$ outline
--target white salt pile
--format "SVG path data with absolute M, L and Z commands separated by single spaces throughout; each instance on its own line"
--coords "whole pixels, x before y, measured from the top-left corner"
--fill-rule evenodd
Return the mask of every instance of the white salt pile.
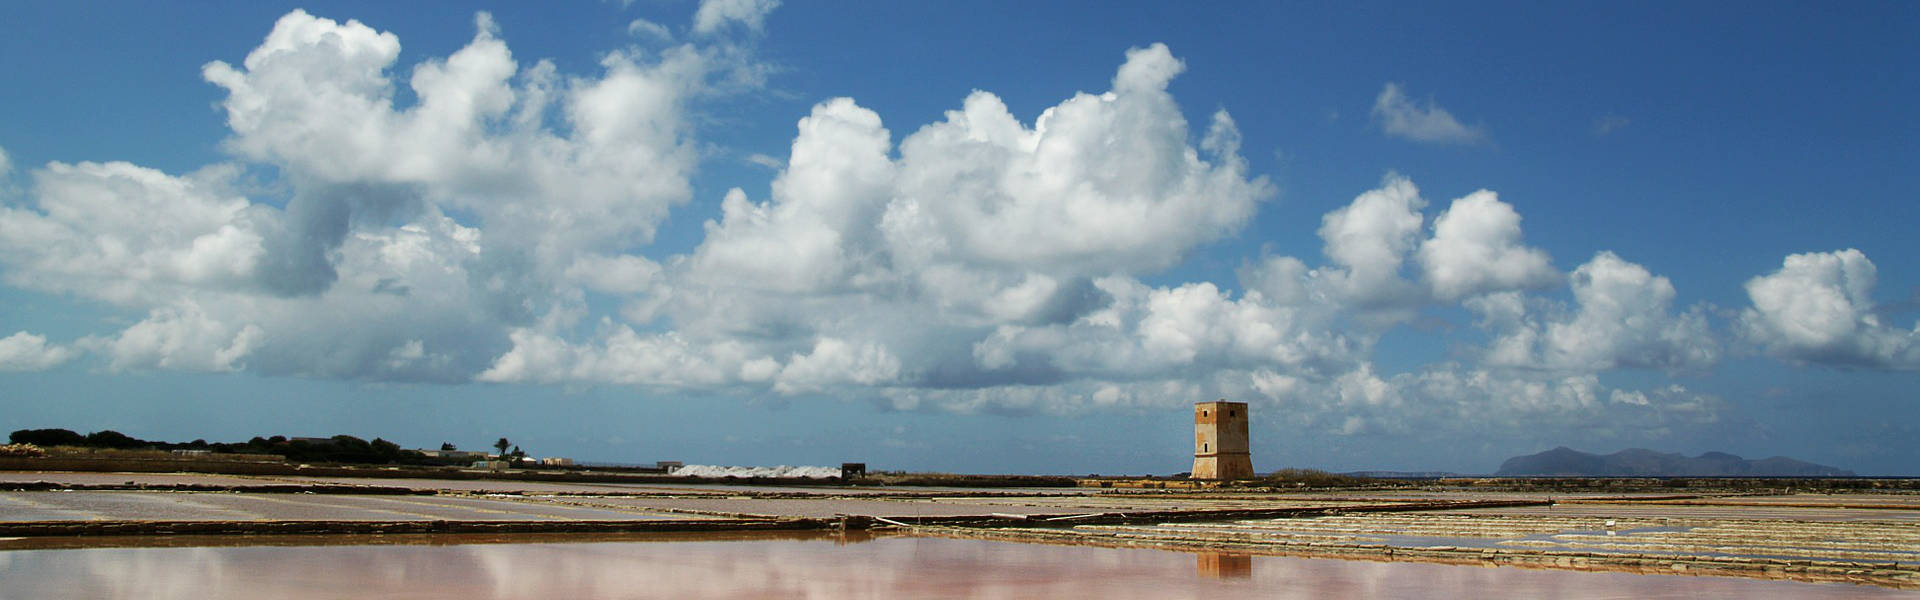
M 837 468 L 814 466 L 791 466 L 783 465 L 772 467 L 744 467 L 701 465 L 686 465 L 672 471 L 672 475 L 683 476 L 719 478 L 729 477 L 822 478 L 838 477 L 842 472 Z

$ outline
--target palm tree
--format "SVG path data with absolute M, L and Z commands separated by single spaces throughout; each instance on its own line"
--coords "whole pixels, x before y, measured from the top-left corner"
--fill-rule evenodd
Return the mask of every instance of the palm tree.
M 493 446 L 498 450 L 498 454 L 505 455 L 508 448 L 512 445 L 507 438 L 502 437 L 497 440 Z

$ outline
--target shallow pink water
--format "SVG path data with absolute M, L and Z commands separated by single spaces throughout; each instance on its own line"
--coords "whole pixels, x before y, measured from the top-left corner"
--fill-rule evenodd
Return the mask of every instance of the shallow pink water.
M 1533 598 L 1730 599 L 1915 597 L 1916 592 L 1840 584 L 1814 584 L 1715 577 L 1644 575 L 1291 558 L 1224 556 L 1141 549 L 1116 549 L 931 538 L 888 537 L 857 543 L 810 540 L 556 542 L 452 545 L 372 545 L 115 548 L 0 551 L 0 598 L 552 598 L 1110 598 Z

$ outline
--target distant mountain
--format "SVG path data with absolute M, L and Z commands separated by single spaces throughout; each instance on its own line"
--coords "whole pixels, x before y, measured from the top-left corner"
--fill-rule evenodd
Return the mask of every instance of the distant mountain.
M 1710 452 L 1694 457 L 1636 448 L 1605 455 L 1590 454 L 1564 447 L 1559 447 L 1541 453 L 1511 458 L 1505 461 L 1496 474 L 1500 476 L 1602 476 L 1795 477 L 1854 476 L 1851 471 L 1801 461 L 1785 457 L 1750 460 L 1722 452 Z

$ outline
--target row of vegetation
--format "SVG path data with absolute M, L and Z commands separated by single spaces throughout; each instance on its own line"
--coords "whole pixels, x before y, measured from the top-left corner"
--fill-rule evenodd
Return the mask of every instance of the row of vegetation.
M 402 449 L 398 444 L 379 438 L 370 441 L 349 435 L 336 435 L 329 438 L 288 438 L 284 436 L 254 437 L 245 442 L 221 443 L 200 439 L 179 443 L 138 439 L 112 430 L 97 431 L 84 435 L 65 429 L 25 429 L 12 432 L 8 439 L 11 444 L 47 449 L 68 450 L 67 454 L 94 454 L 117 451 L 122 457 L 134 452 L 199 451 L 233 457 L 281 458 L 289 462 L 420 465 L 450 465 L 471 462 L 471 458 L 434 457 L 415 450 Z M 508 441 L 503 438 L 496 444 L 505 455 Z M 442 451 L 456 450 L 452 444 L 442 444 Z

